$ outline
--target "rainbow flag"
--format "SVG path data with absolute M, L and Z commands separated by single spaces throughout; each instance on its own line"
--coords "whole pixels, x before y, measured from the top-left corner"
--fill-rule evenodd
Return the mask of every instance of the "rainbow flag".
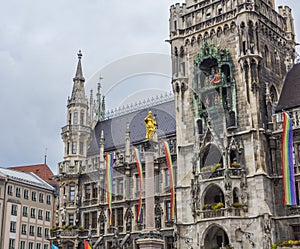
M 295 180 L 294 175 L 293 152 L 293 136 L 292 123 L 291 119 L 287 113 L 283 112 L 284 121 L 283 122 L 282 146 L 282 170 L 284 190 L 283 204 L 286 205 L 297 205 L 296 201 Z
M 136 159 L 136 163 L 138 171 L 139 177 L 140 190 L 139 197 L 138 207 L 137 214 L 137 220 L 138 222 L 142 222 L 143 221 L 142 206 L 142 196 L 143 188 L 142 190 L 143 182 L 143 174 L 142 165 L 140 157 L 140 151 L 136 148 L 134 148 L 134 154 Z
M 112 190 L 113 176 L 113 155 L 111 154 L 106 154 L 106 174 L 107 192 L 107 198 L 109 214 L 109 224 L 112 225 L 113 225 L 112 214 L 112 194 L 113 188 Z
M 88 241 L 84 240 L 84 249 L 92 249 L 92 248 Z
M 170 179 L 170 183 L 171 201 L 171 213 L 170 218 L 173 219 L 175 218 L 175 190 L 174 177 L 174 173 L 172 161 L 170 150 L 170 148 L 168 142 L 164 141 L 163 140 L 164 149 L 166 157 L 167 164 L 169 172 Z

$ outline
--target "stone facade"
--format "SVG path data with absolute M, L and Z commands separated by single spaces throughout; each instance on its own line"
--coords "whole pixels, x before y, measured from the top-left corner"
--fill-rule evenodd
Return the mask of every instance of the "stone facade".
M 51 240 L 61 249 L 83 248 L 83 241 L 88 240 L 94 249 L 99 248 L 137 248 L 137 240 L 145 236 L 146 221 L 151 224 L 151 228 L 160 232 L 156 233 L 148 232 L 149 240 L 158 241 L 157 245 L 164 244 L 164 248 L 173 248 L 173 229 L 174 221 L 170 216 L 170 186 L 169 173 L 161 139 L 167 140 L 170 144 L 174 167 L 176 169 L 176 133 L 173 95 L 159 97 L 155 104 L 139 109 L 135 108 L 125 111 L 120 115 L 104 117 L 104 101 L 98 85 L 97 100 L 94 100 L 92 94 L 89 102 L 85 96 L 84 80 L 81 63 L 81 52 L 78 56 L 78 62 L 71 96 L 68 100 L 67 111 L 67 124 L 62 129 L 62 137 L 65 147 L 64 159 L 58 166 L 58 174 L 56 178 L 59 183 L 60 194 L 57 205 L 56 224 L 51 233 Z M 154 170 L 151 179 L 145 179 L 142 188 L 142 221 L 137 221 L 137 210 L 141 188 L 133 148 L 139 148 L 141 152 L 141 160 L 144 175 L 146 164 L 145 160 L 146 153 L 143 146 L 145 138 L 145 127 L 144 120 L 150 108 L 160 122 L 155 137 L 154 161 L 152 162 Z M 109 224 L 110 212 L 108 208 L 107 178 L 105 156 L 113 153 L 112 211 L 112 224 Z M 150 186 L 147 181 L 152 181 L 151 190 L 154 195 L 150 197 L 154 205 L 149 207 L 145 202 L 146 198 L 145 193 Z M 139 240 L 140 245 L 145 244 L 145 240 Z M 151 209 L 154 214 L 149 216 Z
M 156 114 L 159 126 L 155 138 L 156 146 L 154 156 L 154 193 L 155 227 L 158 233 L 148 234 L 154 239 L 163 239 L 165 248 L 199 248 L 203 249 L 220 248 L 271 248 L 271 244 L 279 240 L 299 239 L 299 211 L 297 207 L 284 207 L 281 203 L 283 193 L 280 160 L 282 124 L 281 114 L 274 114 L 274 109 L 283 86 L 283 79 L 295 60 L 295 37 L 290 7 L 281 7 L 276 11 L 274 1 L 252 0 L 201 0 L 187 0 L 182 4 L 173 5 L 170 9 L 170 39 L 173 71 L 172 80 L 174 100 L 157 103 L 146 108 L 124 111 L 117 117 L 105 117 L 105 105 L 99 88 L 96 102 L 91 94 L 89 102 L 85 95 L 80 53 L 71 96 L 68 100 L 67 111 L 67 124 L 62 129 L 62 137 L 65 147 L 64 161 L 60 163 L 57 178 L 60 188 L 60 196 L 57 206 L 57 225 L 50 237 L 61 249 L 83 248 L 83 240 L 89 240 L 94 248 L 138 248 L 136 242 L 143 234 L 144 222 L 137 222 L 137 207 L 140 193 L 139 180 L 133 148 L 141 148 L 143 169 L 145 171 L 144 151 L 141 145 L 145 136 L 144 118 L 150 109 Z M 176 219 L 170 219 L 170 179 L 161 140 L 166 140 L 170 143 L 176 181 Z M 114 174 L 112 204 L 113 225 L 109 224 L 105 154 L 114 153 Z M 299 146 L 296 138 L 295 147 L 295 166 L 299 165 Z M 143 210 L 148 210 L 145 206 L 145 197 L 143 193 Z M 293 110 L 297 126 L 297 110 Z M 294 133 L 298 135 L 296 125 Z
M 277 160 L 280 149 L 279 135 L 275 140 L 276 144 L 273 155 L 269 145 L 274 142 L 271 132 L 273 128 L 272 118 L 274 106 L 282 89 L 284 77 L 295 59 L 295 45 L 293 23 L 290 7 L 280 7 L 277 13 L 274 8 L 274 1 L 234 1 L 186 0 L 185 3 L 171 6 L 170 13 L 170 38 L 173 72 L 173 87 L 176 107 L 178 185 L 176 194 L 177 212 L 177 248 L 203 248 L 207 249 L 223 247 L 244 248 L 271 248 L 271 242 L 293 236 L 291 232 L 284 234 L 277 229 L 293 223 L 288 219 L 283 219 L 285 224 L 276 220 L 285 212 L 279 210 L 285 208 L 279 203 L 282 198 L 282 186 L 278 181 L 277 166 L 271 163 Z

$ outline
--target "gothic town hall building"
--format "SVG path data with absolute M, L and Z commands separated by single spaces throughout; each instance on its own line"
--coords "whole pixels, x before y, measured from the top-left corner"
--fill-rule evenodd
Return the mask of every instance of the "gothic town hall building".
M 154 139 L 157 143 L 154 162 L 155 226 L 164 241 L 164 248 L 199 248 L 203 249 L 220 248 L 260 248 L 269 249 L 274 242 L 300 238 L 300 209 L 296 206 L 286 206 L 282 205 L 283 191 L 281 161 L 282 110 L 288 111 L 292 117 L 294 137 L 294 162 L 297 194 L 299 194 L 300 161 L 299 110 L 300 69 L 298 64 L 294 64 L 296 43 L 291 9 L 285 6 L 275 10 L 275 0 L 186 0 L 170 7 L 170 24 L 169 42 L 171 46 L 173 95 L 159 97 L 149 102 L 147 106 L 132 107 L 112 116 L 105 116 L 104 99 L 99 89 L 96 98 L 87 99 L 81 61 L 83 55 L 78 53 L 78 62 L 71 95 L 68 99 L 66 123 L 61 132 L 64 148 L 64 159 L 58 166 L 58 176 L 60 193 L 56 214 L 56 226 L 52 230 L 50 240 L 63 249 L 83 248 L 83 239 L 88 240 L 93 248 L 138 248 L 136 242 L 144 226 L 143 222 L 137 222 L 137 214 L 139 195 L 147 186 L 140 189 L 138 173 L 133 152 L 134 147 L 142 149 L 140 144 L 145 138 L 144 119 L 150 109 L 156 116 L 158 125 Z M 107 153 L 114 153 L 114 170 L 112 205 L 113 225 L 109 225 L 105 157 Z M 175 178 L 175 194 L 176 198 L 175 219 L 171 217 L 170 177 L 161 141 L 169 141 Z M 142 153 L 143 171 L 145 166 Z

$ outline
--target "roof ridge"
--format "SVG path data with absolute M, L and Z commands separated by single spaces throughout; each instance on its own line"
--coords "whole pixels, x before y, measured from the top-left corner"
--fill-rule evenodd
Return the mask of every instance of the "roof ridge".
M 142 100 L 136 101 L 135 103 L 127 104 L 126 106 L 124 105 L 114 109 L 108 110 L 105 115 L 105 120 L 111 119 L 120 116 L 147 108 L 153 107 L 160 104 L 166 103 L 175 99 L 172 91 L 168 91 L 170 92 L 165 92 L 165 94 L 161 93 L 161 95 L 157 95 L 154 97 L 149 98 Z

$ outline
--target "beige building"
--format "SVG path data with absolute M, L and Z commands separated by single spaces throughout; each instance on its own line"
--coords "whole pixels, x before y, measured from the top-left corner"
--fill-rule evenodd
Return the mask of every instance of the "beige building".
M 0 248 L 13 249 L 50 249 L 50 244 L 49 240 L 50 230 L 53 226 L 54 196 L 55 192 L 54 188 L 36 175 L 32 173 L 26 173 L 8 169 L 0 168 L 0 203 L 1 219 Z

